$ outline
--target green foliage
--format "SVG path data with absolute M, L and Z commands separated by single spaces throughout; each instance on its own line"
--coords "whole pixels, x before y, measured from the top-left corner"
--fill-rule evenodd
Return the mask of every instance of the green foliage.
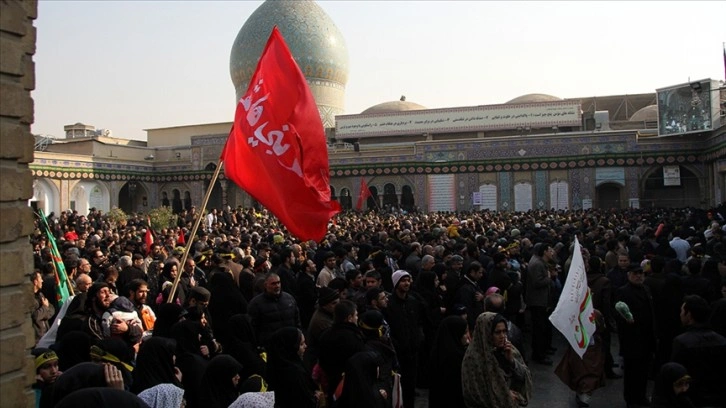
M 164 228 L 167 228 L 175 226 L 177 222 L 177 215 L 175 215 L 170 207 L 166 206 L 162 206 L 153 209 L 149 211 L 149 215 L 151 222 L 151 226 L 153 230 L 158 231 Z
M 105 216 L 112 228 L 116 228 L 121 226 L 125 226 L 128 220 L 128 215 L 121 209 L 117 207 L 113 207 L 112 209 L 105 214 Z

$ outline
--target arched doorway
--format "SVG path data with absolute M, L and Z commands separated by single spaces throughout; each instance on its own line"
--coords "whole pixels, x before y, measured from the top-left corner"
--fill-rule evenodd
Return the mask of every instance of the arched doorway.
M 346 188 L 342 188 L 340 192 L 339 202 L 343 210 L 351 210 L 352 208 L 352 197 L 349 189 Z
M 378 204 L 379 200 L 377 187 L 373 186 L 369 186 L 369 190 L 371 194 L 367 199 L 366 207 L 370 210 L 373 209 L 377 209 L 379 208 Z
M 667 166 L 675 170 L 676 177 L 665 178 L 663 166 L 656 167 L 648 174 L 643 182 L 643 190 L 642 198 L 640 203 L 641 207 L 665 207 L 670 208 L 697 207 L 701 207 L 701 190 L 698 176 L 686 166 L 676 166 Z
M 128 214 L 139 212 L 146 212 L 148 205 L 148 193 L 143 183 L 136 180 L 131 180 L 124 184 L 124 185 L 119 192 L 118 200 L 119 208 Z
M 336 200 L 337 198 L 335 192 L 336 194 L 335 187 L 331 185 L 329 186 L 330 192 L 331 200 Z
M 222 188 L 219 180 L 216 180 L 213 187 L 209 200 L 207 204 L 207 210 L 216 209 L 222 209 L 223 202 L 222 201 Z M 205 168 L 205 170 L 213 174 L 217 166 L 213 163 L 209 163 Z M 205 180 L 204 185 L 204 194 L 206 194 L 210 184 L 210 180 Z
M 414 195 L 412 189 L 409 185 L 403 185 L 401 193 L 401 208 L 406 211 L 413 211 L 415 207 L 415 202 Z
M 36 179 L 33 183 L 33 197 L 29 200 L 29 204 L 36 213 L 39 210 L 43 210 L 44 214 L 48 215 L 52 212 L 60 213 L 60 207 L 59 192 L 56 186 L 49 182 L 43 179 Z
M 81 181 L 72 188 L 70 196 L 70 206 L 72 210 L 76 210 L 80 214 L 88 214 L 90 208 L 95 208 L 100 210 L 104 213 L 110 211 L 110 194 L 107 188 L 99 182 L 95 181 Z
M 615 183 L 603 183 L 596 187 L 597 208 L 604 209 L 621 209 L 622 205 L 621 194 L 622 186 Z
M 398 197 L 397 197 L 395 185 L 391 183 L 387 183 L 384 185 L 383 204 L 384 208 L 388 209 L 397 208 L 398 206 Z
M 177 214 L 180 213 L 183 208 L 182 203 L 181 194 L 179 190 L 177 189 L 173 189 L 172 192 L 172 209 L 173 213 Z

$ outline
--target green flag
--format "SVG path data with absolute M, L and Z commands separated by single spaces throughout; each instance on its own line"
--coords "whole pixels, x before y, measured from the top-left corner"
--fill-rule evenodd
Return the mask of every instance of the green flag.
M 44 231 L 51 247 L 51 255 L 54 267 L 56 286 L 56 297 L 59 308 L 65 302 L 73 291 L 70 285 L 62 258 L 57 246 L 55 239 L 47 222 L 45 215 L 42 210 L 39 210 L 41 227 Z

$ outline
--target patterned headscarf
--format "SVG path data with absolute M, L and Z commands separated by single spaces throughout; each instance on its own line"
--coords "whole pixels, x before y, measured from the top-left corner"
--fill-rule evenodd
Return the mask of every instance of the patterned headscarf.
M 138 394 L 138 397 L 152 408 L 181 407 L 184 394 L 184 390 L 172 384 L 160 384 L 145 390 Z
M 493 328 L 498 315 L 490 312 L 484 312 L 477 318 L 472 340 L 466 351 L 462 364 L 462 387 L 464 399 L 467 407 L 496 408 L 517 408 L 520 404 L 525 405 L 530 398 L 532 386 L 531 375 L 518 350 L 513 349 L 514 365 L 512 371 L 524 373 L 524 381 L 518 382 L 510 381 L 501 367 L 494 353 L 495 349 L 493 341 Z M 515 401 L 510 394 L 510 390 L 517 393 L 519 401 Z

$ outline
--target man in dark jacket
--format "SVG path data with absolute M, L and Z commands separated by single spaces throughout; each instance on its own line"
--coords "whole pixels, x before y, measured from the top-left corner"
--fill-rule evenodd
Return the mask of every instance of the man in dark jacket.
M 682 364 L 687 370 L 692 379 L 691 385 L 688 393 L 696 407 L 714 407 L 726 401 L 726 389 L 723 385 L 723 381 L 726 376 L 726 338 L 707 327 L 711 309 L 706 300 L 697 295 L 690 295 L 685 297 L 681 309 L 680 318 L 685 328 L 685 332 L 674 339 L 673 343 L 671 361 Z
M 254 297 L 249 303 L 247 309 L 248 314 L 251 318 L 251 322 L 257 334 L 259 343 L 265 345 L 270 335 L 280 328 L 287 327 L 301 327 L 299 313 L 296 301 L 292 295 L 282 291 L 280 277 L 275 273 L 271 272 L 266 275 L 264 283 L 264 292 Z
M 461 279 L 456 294 L 454 297 L 454 303 L 464 305 L 467 310 L 467 316 L 470 331 L 473 331 L 477 317 L 484 311 L 484 292 L 478 283 L 482 278 L 484 274 L 484 269 L 478 261 L 474 261 L 468 267 L 467 273 Z
M 652 361 L 656 346 L 652 299 L 649 289 L 644 284 L 644 274 L 642 268 L 633 268 L 627 272 L 628 283 L 618 289 L 615 296 L 618 331 L 624 364 L 624 383 L 623 388 L 624 398 L 628 407 L 635 405 L 650 406 L 649 400 L 646 396 L 650 365 Z M 617 307 L 617 302 L 622 302 L 627 305 L 630 313 L 624 312 L 624 307 Z
M 548 309 L 550 298 L 551 280 L 547 265 L 552 260 L 554 255 L 554 251 L 550 245 L 546 243 L 538 243 L 534 249 L 534 253 L 528 264 L 527 273 L 525 297 L 525 302 L 531 314 L 532 326 L 532 360 L 540 364 L 547 365 L 552 365 L 552 360 L 547 357 L 549 339 L 546 337 L 549 332 Z
M 417 356 L 424 339 L 421 323 L 422 310 L 419 302 L 409 294 L 412 279 L 410 274 L 404 270 L 397 270 L 392 275 L 392 282 L 394 290 L 390 297 L 388 306 L 384 311 L 385 320 L 390 324 L 392 342 L 399 358 L 400 372 L 404 407 L 414 407 L 418 363 Z

